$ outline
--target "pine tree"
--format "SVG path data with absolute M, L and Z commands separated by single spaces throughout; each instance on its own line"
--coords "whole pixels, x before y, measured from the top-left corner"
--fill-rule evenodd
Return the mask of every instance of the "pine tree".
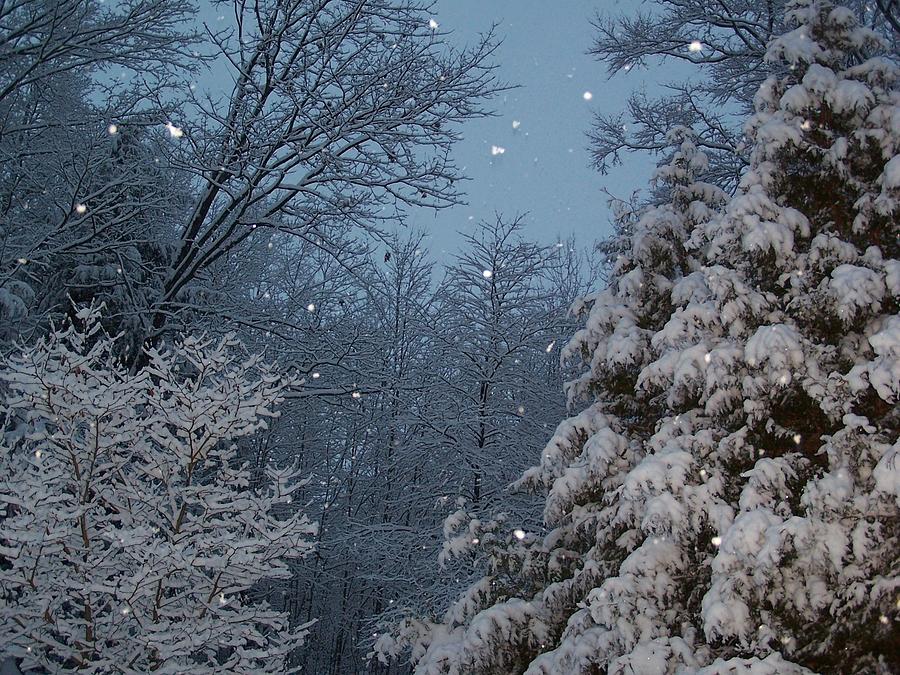
M 294 469 L 269 466 L 264 487 L 250 489 L 251 471 L 238 460 L 237 442 L 267 426 L 286 384 L 256 357 L 240 357 L 233 342 L 187 338 L 167 351 L 150 351 L 147 367 L 131 374 L 117 361 L 115 340 L 102 333 L 98 311 L 82 308 L 76 316 L 86 327 L 59 330 L 7 360 L 2 373 L 7 434 L 3 437 L 0 494 L 0 636 L 6 653 L 22 660 L 22 668 L 95 672 L 281 672 L 289 652 L 301 645 L 307 626 L 290 627 L 286 614 L 271 609 L 259 596 L 267 581 L 291 577 L 287 560 L 307 555 L 315 528 L 291 502 L 291 494 L 299 485 Z
M 751 164 L 736 195 L 722 209 L 723 193 L 698 179 L 706 162 L 686 132 L 670 164 L 659 172 L 672 202 L 646 211 L 626 236 L 608 288 L 580 304 L 586 323 L 566 349 L 590 366 L 568 389 L 573 401 L 588 398 L 592 405 L 560 425 L 536 466 L 519 483 L 547 490 L 544 517 L 550 533 L 507 538 L 495 533 L 490 574 L 469 590 L 439 625 L 406 625 L 401 637 L 412 644 L 419 672 L 636 673 L 886 673 L 900 668 L 900 576 L 900 449 L 897 401 L 900 396 L 900 254 L 894 225 L 900 193 L 900 100 L 897 64 L 877 54 L 881 43 L 845 8 L 818 1 L 798 0 L 785 17 L 791 30 L 771 42 L 766 55 L 777 73 L 761 86 L 747 131 L 752 145 Z

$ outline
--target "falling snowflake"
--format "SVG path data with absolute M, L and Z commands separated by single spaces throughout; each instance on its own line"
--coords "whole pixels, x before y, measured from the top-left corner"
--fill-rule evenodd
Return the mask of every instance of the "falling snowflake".
M 513 531 L 513 535 L 519 540 L 523 540 L 525 538 L 525 534 L 524 530 L 520 529 L 517 529 Z
M 688 46 L 688 51 L 692 53 L 700 53 L 703 49 L 703 44 L 698 40 L 693 40 Z
M 166 122 L 165 127 L 172 138 L 181 138 L 183 135 L 183 130 L 170 122 Z
M 75 210 L 77 214 L 82 214 L 86 213 L 87 209 L 86 205 L 82 203 L 80 203 L 75 206 Z
M 118 128 L 116 124 L 110 124 L 107 129 L 107 131 L 110 135 L 114 135 L 118 133 Z
M 493 272 L 490 270 L 486 269 L 482 271 L 482 276 L 487 279 L 489 279 L 493 277 Z
M 592 100 L 593 96 L 592 92 L 586 90 L 583 94 L 583 100 L 588 101 Z
M 434 30 L 438 29 L 439 25 L 439 23 L 433 18 L 432 17 L 429 21 L 429 25 L 428 23 L 430 29 Z
M 519 128 L 521 126 L 521 122 L 518 120 L 513 120 L 512 123 L 512 127 L 514 130 Z
M 506 151 L 505 147 L 495 145 L 491 145 L 491 152 L 492 156 L 503 155 Z

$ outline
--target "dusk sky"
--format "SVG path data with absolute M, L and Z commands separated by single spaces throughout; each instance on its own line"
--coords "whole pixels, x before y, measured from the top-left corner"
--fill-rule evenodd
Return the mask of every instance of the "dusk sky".
M 574 234 L 580 245 L 588 246 L 612 233 L 604 188 L 620 198 L 645 187 L 655 162 L 648 156 L 631 157 L 604 176 L 592 168 L 587 136 L 595 113 L 616 113 L 622 110 L 629 93 L 641 87 L 655 87 L 662 78 L 659 69 L 629 71 L 609 78 L 604 65 L 588 54 L 595 36 L 591 21 L 599 14 L 635 13 L 641 0 L 434 0 L 435 18 L 441 31 L 450 32 L 448 40 L 461 46 L 475 42 L 496 23 L 496 35 L 502 42 L 494 56 L 497 79 L 514 87 L 489 101 L 486 107 L 497 115 L 467 122 L 459 128 L 464 139 L 455 147 L 455 161 L 469 179 L 462 185 L 468 204 L 436 212 L 425 209 L 410 211 L 409 226 L 428 231 L 427 246 L 438 263 L 457 250 L 461 242 L 460 232 L 472 231 L 480 220 L 493 220 L 496 213 L 508 219 L 525 214 L 526 236 L 548 244 Z M 202 2 L 199 18 L 213 24 L 226 18 L 219 9 Z M 502 154 L 492 154 L 493 146 L 504 149 Z M 206 86 L 217 80 L 213 74 Z
M 470 179 L 464 186 L 469 204 L 444 211 L 415 213 L 409 222 L 426 228 L 431 236 L 428 246 L 440 261 L 443 251 L 452 251 L 460 241 L 457 231 L 470 231 L 480 219 L 492 219 L 497 212 L 509 218 L 527 212 L 528 236 L 549 242 L 574 233 L 584 246 L 611 233 L 603 186 L 619 197 L 645 185 L 653 164 L 651 159 L 628 162 L 603 177 L 591 167 L 586 135 L 595 112 L 619 112 L 628 94 L 647 79 L 647 72 L 623 74 L 608 80 L 605 67 L 587 53 L 593 42 L 592 19 L 598 11 L 613 13 L 632 11 L 638 5 L 633 0 L 600 3 L 595 0 L 568 0 L 559 3 L 540 0 L 438 0 L 436 20 L 461 43 L 472 42 L 495 22 L 503 43 L 496 54 L 499 78 L 519 88 L 504 93 L 490 103 L 498 116 L 470 122 L 463 126 L 464 141 L 457 146 L 456 157 Z M 492 146 L 505 149 L 503 153 L 491 155 Z

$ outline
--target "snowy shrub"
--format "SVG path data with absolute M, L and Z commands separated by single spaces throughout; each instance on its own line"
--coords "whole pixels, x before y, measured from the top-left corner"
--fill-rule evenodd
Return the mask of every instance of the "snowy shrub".
M 252 489 L 250 472 L 238 459 L 236 442 L 267 426 L 286 384 L 256 357 L 242 357 L 233 342 L 186 338 L 166 351 L 150 350 L 147 367 L 131 373 L 117 361 L 115 342 L 101 331 L 97 311 L 79 310 L 77 320 L 84 328 L 55 329 L 47 338 L 7 359 L 0 374 L 4 391 L 5 434 L 2 443 L 0 498 L 0 640 L 6 653 L 19 659 L 23 670 L 101 672 L 283 672 L 286 655 L 302 643 L 307 626 L 289 626 L 286 615 L 270 608 L 249 590 L 263 581 L 289 577 L 287 560 L 308 554 L 315 529 L 291 502 L 291 493 L 299 484 L 294 470 L 269 468 L 266 486 Z

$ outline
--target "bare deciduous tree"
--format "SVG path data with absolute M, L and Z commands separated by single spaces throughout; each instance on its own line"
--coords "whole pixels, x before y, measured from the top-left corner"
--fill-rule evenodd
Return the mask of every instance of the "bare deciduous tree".
M 168 77 L 184 68 L 185 59 L 191 55 L 192 37 L 184 32 L 183 27 L 190 24 L 193 9 L 190 4 L 176 0 L 126 0 L 109 4 L 96 0 L 13 0 L 0 4 L 0 129 L 7 133 L 12 110 L 36 89 L 59 74 L 114 69 L 131 71 L 153 86 L 163 86 Z
M 495 44 L 489 35 L 469 51 L 456 52 L 430 24 L 426 6 L 407 0 L 293 0 L 287 2 L 235 0 L 233 28 L 209 36 L 230 68 L 233 86 L 223 100 L 194 98 L 183 128 L 170 122 L 170 134 L 185 138 L 172 148 L 171 163 L 186 172 L 197 185 L 196 198 L 181 231 L 175 256 L 156 305 L 153 324 L 157 333 L 166 328 L 186 287 L 214 262 L 267 227 L 328 247 L 325 229 L 333 225 L 370 230 L 380 222 L 403 220 L 403 208 L 412 205 L 439 208 L 456 203 L 461 197 L 454 184 L 461 176 L 450 158 L 456 123 L 482 114 L 481 101 L 498 88 L 488 61 Z

